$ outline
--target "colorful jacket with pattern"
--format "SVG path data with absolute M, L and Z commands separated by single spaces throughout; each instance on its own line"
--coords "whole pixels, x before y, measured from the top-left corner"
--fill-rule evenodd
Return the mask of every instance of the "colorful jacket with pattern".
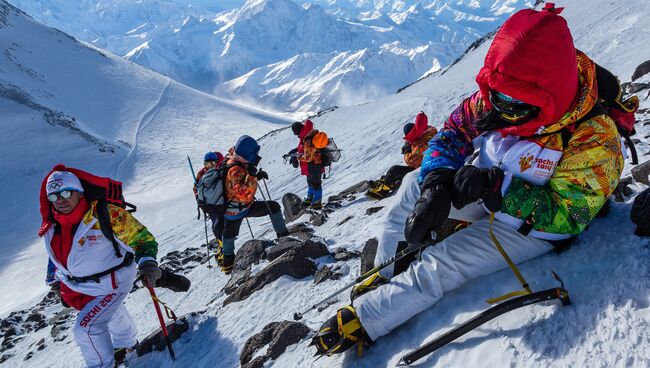
M 416 169 L 420 167 L 422 163 L 424 153 L 428 147 L 428 143 L 437 133 L 436 127 L 428 127 L 426 131 L 416 140 L 411 144 L 411 151 L 404 154 L 404 161 L 406 165 L 412 168 Z
M 534 223 L 530 235 L 549 240 L 566 239 L 583 231 L 592 220 L 617 186 L 624 164 L 620 137 L 614 122 L 608 115 L 603 114 L 595 116 L 575 126 L 576 122 L 586 115 L 596 103 L 598 97 L 594 62 L 578 51 L 579 92 L 570 109 L 555 123 L 541 127 L 535 135 L 528 137 L 519 137 L 496 131 L 480 133 L 474 123 L 488 111 L 478 92 L 468 98 L 451 114 L 438 134 L 429 142 L 420 173 L 420 182 L 431 171 L 443 168 L 456 170 L 465 164 L 465 160 L 478 149 L 478 157 L 473 163 L 480 167 L 500 166 L 507 176 L 502 187 L 503 196 L 503 208 L 496 218 L 518 229 L 525 220 Z M 566 145 L 562 139 L 563 128 L 573 132 Z
M 258 183 L 256 177 L 248 172 L 243 166 L 229 162 L 229 166 L 225 181 L 226 193 L 226 199 L 228 203 L 240 205 L 243 207 L 249 207 L 254 200 L 254 196 L 256 192 Z

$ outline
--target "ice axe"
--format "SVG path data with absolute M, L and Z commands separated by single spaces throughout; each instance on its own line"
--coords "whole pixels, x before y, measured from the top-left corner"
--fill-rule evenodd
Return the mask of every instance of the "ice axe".
M 151 297 L 157 314 L 168 351 L 173 361 L 175 361 L 175 354 L 168 332 L 159 304 L 159 300 L 156 295 L 154 289 L 149 282 L 147 278 L 143 278 L 143 282 L 149 291 Z
M 419 252 L 433 243 L 435 238 L 435 233 L 431 233 L 434 238 L 417 245 L 409 244 L 410 245 L 391 258 L 360 276 L 351 282 L 319 301 L 303 312 L 296 312 L 293 319 L 297 321 L 302 319 L 303 315 L 317 308 L 321 305 L 347 289 L 364 280 L 375 273 L 404 258 L 416 252 Z

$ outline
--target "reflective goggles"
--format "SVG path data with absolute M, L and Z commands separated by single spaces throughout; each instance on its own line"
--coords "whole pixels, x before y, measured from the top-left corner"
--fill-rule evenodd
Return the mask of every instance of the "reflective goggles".
M 47 197 L 50 202 L 55 202 L 59 198 L 65 199 L 69 199 L 72 195 L 73 191 L 71 190 L 65 190 L 61 191 L 49 194 Z
M 522 124 L 534 118 L 540 111 L 539 107 L 534 106 L 497 91 L 490 91 L 489 99 L 493 107 L 499 114 L 501 118 L 514 125 Z

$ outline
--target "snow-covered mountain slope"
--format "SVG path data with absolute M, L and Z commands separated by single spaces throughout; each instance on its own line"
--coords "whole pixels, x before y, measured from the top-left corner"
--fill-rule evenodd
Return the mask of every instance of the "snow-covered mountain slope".
M 609 215 L 594 222 L 566 253 L 546 255 L 521 265 L 520 269 L 536 291 L 555 285 L 549 275 L 549 268 L 555 270 L 564 280 L 573 300 L 573 306 L 561 308 L 553 304 L 526 307 L 492 321 L 422 361 L 421 367 L 487 366 L 492 367 L 647 367 L 650 363 L 650 287 L 649 239 L 634 236 L 629 216 L 631 197 L 613 205 Z M 199 311 L 204 313 L 191 318 L 191 330 L 174 344 L 178 358 L 173 364 L 166 352 L 154 353 L 132 361 L 130 367 L 236 367 L 246 340 L 270 322 L 292 319 L 294 312 L 306 309 L 316 301 L 354 279 L 358 274 L 358 259 L 344 263 L 346 271 L 340 280 L 314 285 L 312 277 L 297 280 L 285 276 L 256 292 L 246 300 L 221 307 L 225 297 L 221 291 L 228 279 L 214 269 L 199 266 L 185 274 L 194 283 L 188 293 L 174 293 L 160 288 L 159 296 L 180 314 Z M 360 181 L 377 178 L 392 165 L 400 163 L 401 132 L 403 124 L 412 120 L 419 110 L 425 111 L 433 124 L 439 127 L 452 109 L 477 88 L 473 79 L 489 46 L 488 41 L 466 55 L 449 69 L 426 78 L 399 93 L 365 105 L 338 109 L 315 118 L 316 126 L 335 138 L 344 156 L 334 167 L 332 177 L 324 182 L 326 197 Z M 404 353 L 486 309 L 485 299 L 520 288 L 510 270 L 506 270 L 478 279 L 446 295 L 438 304 L 378 341 L 358 359 L 355 351 L 315 361 L 307 339 L 291 347 L 267 367 L 392 367 Z M 557 3 L 568 7 L 562 15 L 567 18 L 578 47 L 628 82 L 636 66 L 650 59 L 648 18 L 650 11 L 643 0 L 621 2 L 575 0 Z M 162 241 L 161 256 L 168 250 L 200 246 L 204 227 L 192 218 L 195 214 L 187 182 L 179 183 L 172 193 L 180 195 L 174 203 L 156 203 L 138 216 Z M 376 203 L 359 197 L 330 215 L 326 223 L 316 228 L 316 234 L 326 238 L 330 250 L 340 246 L 359 251 L 367 239 L 379 236 L 385 208 L 375 215 L 365 215 L 370 207 L 389 205 L 391 199 Z M 32 334 L 23 334 L 15 347 L 3 353 L 13 355 L 2 363 L 9 367 L 24 366 L 24 356 L 34 351 L 27 363 L 34 366 L 82 367 L 81 359 L 68 331 L 62 341 L 52 341 L 49 327 Z M 261 140 L 264 169 L 270 173 L 269 189 L 275 200 L 288 191 L 303 195 L 306 185 L 295 169 L 283 164 L 281 155 L 296 145 L 296 138 L 286 129 L 269 134 Z M 637 80 L 642 107 L 639 119 L 637 148 L 643 161 L 650 159 L 650 124 L 650 99 L 648 87 L 650 74 Z M 137 290 L 127 298 L 126 304 L 136 320 L 140 339 L 156 327 L 157 322 L 146 293 Z M 305 323 L 314 330 L 349 299 L 345 291 L 334 305 L 305 316 Z M 166 197 L 168 193 L 149 183 L 148 194 L 137 192 L 141 206 L 148 207 L 148 201 Z M 253 219 L 252 229 L 258 237 L 272 238 L 268 219 Z M 162 141 L 155 130 L 150 129 L 148 139 Z M 243 228 L 237 247 L 250 237 Z M 35 350 L 40 338 L 48 342 L 42 350 Z M 165 145 L 158 153 L 176 149 L 171 145 Z M 321 258 L 319 264 L 333 263 L 332 258 Z M 264 262 L 253 269 L 258 272 L 269 263 Z M 644 188 L 640 185 L 632 185 L 636 192 Z M 136 181 L 138 186 L 145 185 L 145 179 Z M 617 35 L 609 34 L 608 29 L 616 29 Z M 628 161 L 624 176 L 631 168 Z
M 400 86 L 419 77 L 438 64 L 445 66 L 455 59 L 471 42 L 493 29 L 513 11 L 531 4 L 523 0 L 511 1 L 501 4 L 488 1 L 474 2 L 468 5 L 443 2 L 428 2 L 426 7 L 412 0 L 399 6 L 376 6 L 372 15 L 358 13 L 353 17 L 339 18 L 338 4 L 329 4 L 324 8 L 306 1 L 278 0 L 249 0 L 237 9 L 226 11 L 215 15 L 196 6 L 182 7 L 177 0 L 134 2 L 127 1 L 85 0 L 75 7 L 65 0 L 11 0 L 39 20 L 63 30 L 82 40 L 108 50 L 190 86 L 207 92 L 239 97 L 243 99 L 272 103 L 271 107 L 281 110 L 315 111 L 336 104 L 350 105 L 359 101 L 345 98 L 346 94 L 384 96 Z M 351 76 L 339 71 L 348 69 L 350 56 L 364 52 L 381 56 L 382 72 Z M 310 59 L 313 54 L 329 54 L 297 70 L 285 69 L 278 75 L 277 64 L 293 64 L 295 59 Z M 239 80 L 220 86 L 222 82 L 240 77 L 245 78 L 250 73 L 257 74 L 265 82 L 260 85 L 245 85 Z M 423 54 L 424 49 L 430 62 L 422 64 L 417 57 L 404 58 L 404 54 Z M 360 88 L 361 84 L 374 86 L 374 92 L 370 94 Z M 400 74 L 390 68 L 398 65 L 405 70 Z M 351 2 L 353 8 L 364 9 L 365 5 Z M 396 41 L 402 51 L 394 53 Z M 336 87 L 324 92 L 321 87 Z M 370 62 L 361 66 L 373 68 Z M 323 73 L 323 69 L 338 71 Z
M 0 293 L 7 296 L 0 309 L 1 314 L 45 290 L 41 273 L 44 262 L 32 263 L 34 259 L 43 258 L 44 250 L 36 234 L 40 222 L 38 210 L 38 191 L 42 177 L 53 165 L 59 162 L 81 167 L 125 181 L 128 194 L 138 201 L 138 191 L 146 191 L 154 186 L 166 194 L 139 207 L 142 212 L 155 211 L 155 203 L 173 203 L 178 192 L 189 177 L 185 154 L 191 154 L 199 161 L 200 153 L 211 148 L 225 150 L 244 131 L 258 137 L 285 120 L 251 109 L 242 107 L 189 88 L 123 59 L 86 46 L 58 31 L 38 24 L 5 2 L 0 0 L 0 115 L 2 122 L 0 140 L 2 155 L 0 185 L 7 194 L 5 204 L 14 209 L 2 215 L 2 254 L 0 258 L 0 278 L 14 280 L 15 284 L 0 282 Z M 152 129 L 157 132 L 156 138 L 149 135 Z
M 403 48 L 398 42 L 385 44 L 377 49 L 371 48 L 341 53 L 321 54 L 302 54 L 285 61 L 256 69 L 240 77 L 224 83 L 219 89 L 219 93 L 234 99 L 248 100 L 247 104 L 259 104 L 279 107 L 284 106 L 290 110 L 298 110 L 306 108 L 310 110 L 319 110 L 333 105 L 346 106 L 374 101 L 395 91 L 402 86 L 416 80 L 426 74 L 440 69 L 433 46 L 429 45 L 414 49 Z M 380 74 L 384 77 L 378 79 L 371 77 Z

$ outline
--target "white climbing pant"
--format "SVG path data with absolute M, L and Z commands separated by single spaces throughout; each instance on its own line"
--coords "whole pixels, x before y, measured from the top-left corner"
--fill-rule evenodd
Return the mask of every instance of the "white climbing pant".
M 389 209 L 386 214 L 383 223 L 383 231 L 379 239 L 377 250 L 374 262 L 375 266 L 379 265 L 396 254 L 399 241 L 405 241 L 404 230 L 407 217 L 411 213 L 420 194 L 420 189 L 417 179 L 419 173 L 419 169 L 409 173 L 403 178 L 402 183 L 396 194 L 390 198 Z M 486 213 L 480 204 L 472 204 L 464 207 L 462 210 L 457 210 L 452 205 L 449 218 L 471 222 L 477 221 L 485 217 Z M 388 279 L 393 276 L 394 268 L 394 263 L 380 271 L 381 275 Z
M 78 313 L 73 330 L 75 340 L 84 358 L 88 368 L 114 368 L 114 348 L 131 348 L 137 343 L 137 332 L 136 327 L 130 315 L 123 302 L 129 292 L 117 292 L 97 297 L 90 302 Z
M 458 288 L 467 281 L 486 275 L 491 274 L 508 266 L 489 237 L 489 216 L 484 218 L 453 234 L 438 244 L 428 247 L 422 254 L 421 260 L 412 263 L 407 270 L 393 278 L 389 283 L 362 295 L 353 302 L 362 325 L 371 339 L 376 339 L 388 333 L 417 314 L 431 307 L 448 291 Z M 524 236 L 508 225 L 495 221 L 493 225 L 494 234 L 514 263 L 521 263 L 548 252 L 554 247 L 546 241 L 536 238 Z

